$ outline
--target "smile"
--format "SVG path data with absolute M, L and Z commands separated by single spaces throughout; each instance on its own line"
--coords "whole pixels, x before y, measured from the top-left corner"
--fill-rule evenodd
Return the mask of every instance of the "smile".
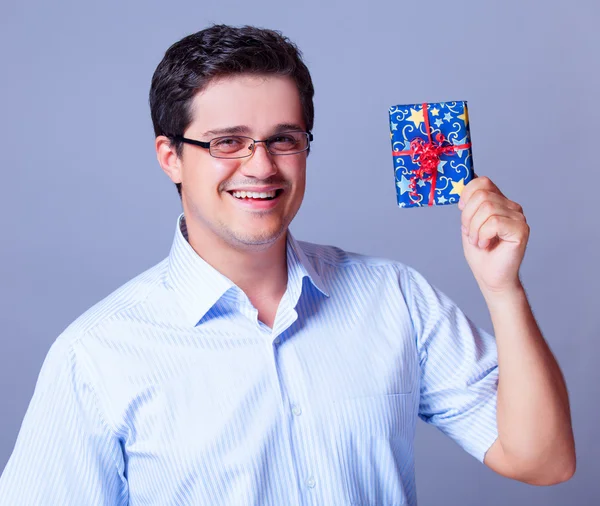
M 283 190 L 280 189 L 266 192 L 242 191 L 234 191 L 228 192 L 235 198 L 240 200 L 244 199 L 263 200 L 273 200 L 281 194 Z
M 258 211 L 263 212 L 275 209 L 281 201 L 281 196 L 284 192 L 283 188 L 269 191 L 262 192 L 235 190 L 227 192 L 232 198 L 235 205 L 240 208 L 249 211 Z

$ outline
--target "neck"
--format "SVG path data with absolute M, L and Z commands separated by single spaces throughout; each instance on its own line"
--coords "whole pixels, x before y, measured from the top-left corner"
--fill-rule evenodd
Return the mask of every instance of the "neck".
M 268 245 L 236 247 L 213 233 L 207 233 L 186 219 L 188 235 L 188 242 L 197 254 L 210 265 L 237 285 L 249 298 L 255 305 L 264 302 L 279 301 L 287 289 L 287 257 L 286 252 L 287 230 L 273 243 Z

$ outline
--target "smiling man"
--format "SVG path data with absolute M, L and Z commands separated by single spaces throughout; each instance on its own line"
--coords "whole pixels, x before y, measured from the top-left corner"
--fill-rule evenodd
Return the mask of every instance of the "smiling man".
M 13 453 L 0 480 L 0 505 L 281 505 L 416 504 L 413 443 L 417 417 L 436 426 L 476 458 L 506 477 L 545 486 L 570 479 L 576 467 L 567 390 L 558 366 L 536 325 L 518 274 L 530 231 L 519 205 L 507 199 L 488 178 L 476 178 L 465 187 L 460 204 L 464 253 L 490 310 L 495 337 L 476 327 L 448 297 L 405 264 L 296 240 L 288 229 L 303 200 L 313 124 L 313 85 L 297 48 L 277 31 L 216 25 L 181 40 L 168 50 L 153 76 L 150 101 L 159 164 L 179 189 L 183 208 L 169 256 L 90 309 L 62 333 L 48 352 Z
M 174 183 L 181 184 L 181 194 L 189 243 L 197 254 L 219 272 L 234 281 L 258 311 L 258 320 L 272 328 L 278 306 L 287 286 L 286 240 L 288 226 L 298 211 L 304 195 L 307 153 L 312 135 L 308 131 L 308 120 L 303 111 L 298 86 L 292 77 L 284 75 L 255 74 L 247 72 L 236 75 L 215 75 L 190 101 L 191 122 L 176 130 L 184 135 L 171 135 L 155 124 L 158 161 Z M 160 86 L 168 86 L 171 76 L 162 76 L 160 66 L 154 80 L 155 88 L 153 96 L 157 102 L 169 92 Z M 174 142 L 187 145 L 174 150 Z

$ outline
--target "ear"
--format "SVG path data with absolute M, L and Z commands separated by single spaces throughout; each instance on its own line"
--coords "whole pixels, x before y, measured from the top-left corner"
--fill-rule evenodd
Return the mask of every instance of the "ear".
M 155 147 L 157 155 L 157 159 L 162 169 L 172 181 L 174 183 L 182 183 L 181 172 L 181 166 L 180 159 L 177 154 L 168 137 L 162 135 L 155 138 Z

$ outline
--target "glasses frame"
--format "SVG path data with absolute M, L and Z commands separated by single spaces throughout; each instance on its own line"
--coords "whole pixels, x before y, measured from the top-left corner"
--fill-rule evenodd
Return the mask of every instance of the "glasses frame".
M 236 159 L 249 157 L 253 154 L 257 143 L 264 143 L 267 150 L 272 156 L 284 156 L 298 154 L 308 150 L 314 138 L 312 132 L 307 131 L 292 130 L 294 131 L 283 131 L 275 134 L 264 140 L 257 140 L 247 136 L 233 134 L 216 137 L 208 141 L 200 141 L 188 138 L 181 135 L 170 136 L 176 140 L 185 143 L 201 147 L 209 150 L 209 154 L 213 157 L 223 159 Z M 253 144 L 249 146 L 249 151 L 248 155 L 230 157 L 220 156 L 215 156 L 210 148 L 212 142 L 221 139 L 231 137 L 236 137 L 251 140 Z M 268 142 L 275 137 L 288 133 L 302 133 L 308 135 L 308 140 L 307 147 L 299 151 L 291 153 L 274 153 L 270 151 Z

